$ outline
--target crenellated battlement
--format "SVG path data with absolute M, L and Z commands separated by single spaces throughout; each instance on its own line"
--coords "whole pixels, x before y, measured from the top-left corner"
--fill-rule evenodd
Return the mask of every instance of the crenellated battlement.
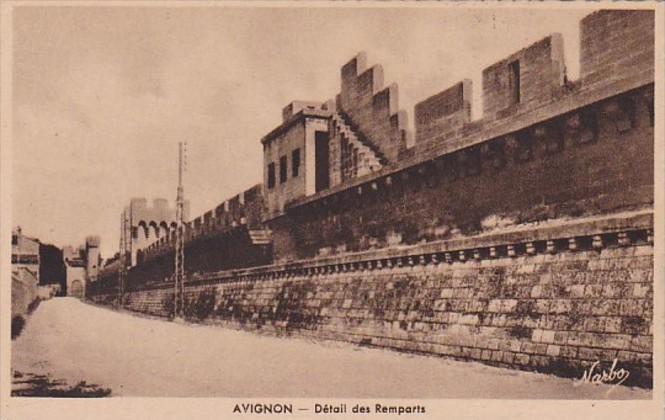
M 185 230 L 185 242 L 189 243 L 214 236 L 230 232 L 237 228 L 253 230 L 262 230 L 261 218 L 264 212 L 262 185 L 258 184 L 251 188 L 242 192 L 223 202 L 213 209 L 206 212 L 202 215 L 184 224 Z M 139 258 L 143 263 L 158 256 L 173 252 L 175 241 L 175 230 L 171 229 L 168 233 L 146 247 L 140 254 Z
M 430 159 L 432 150 L 442 151 L 448 149 L 444 144 L 458 143 L 470 134 L 490 131 L 503 120 L 521 118 L 552 103 L 567 103 L 574 102 L 579 93 L 586 91 L 621 91 L 622 85 L 633 87 L 653 81 L 654 63 L 654 15 L 652 11 L 638 10 L 603 10 L 590 14 L 580 21 L 580 77 L 578 81 L 568 80 L 564 58 L 564 46 L 561 34 L 555 33 L 536 42 L 485 68 L 482 72 L 482 89 L 483 117 L 477 121 L 471 121 L 471 80 L 464 80 L 418 103 L 414 111 L 416 126 L 416 145 L 412 160 Z
M 497 214 L 531 220 L 609 211 L 608 197 L 616 196 L 615 206 L 645 205 L 652 200 L 648 170 L 627 172 L 611 158 L 621 149 L 626 153 L 635 152 L 620 145 L 621 138 L 632 137 L 631 148 L 644 147 L 634 158 L 648 166 L 653 143 L 646 140 L 653 138 L 653 33 L 633 29 L 653 25 L 653 11 L 598 11 L 582 20 L 581 78 L 577 81 L 567 80 L 562 35 L 554 33 L 488 66 L 482 72 L 483 117 L 472 122 L 472 83 L 468 78 L 418 103 L 415 108 L 416 144 L 411 148 L 386 149 L 403 129 L 402 123 L 384 125 L 386 119 L 399 119 L 396 84 L 385 88 L 381 66 L 368 67 L 365 53 L 359 54 L 341 67 L 341 89 L 328 130 L 331 183 L 313 193 L 289 195 L 285 205 L 266 219 L 275 236 L 277 259 L 386 246 L 401 241 L 418 241 L 457 231 L 465 235 L 478 229 L 483 219 Z M 347 137 L 336 135 L 335 115 L 339 115 L 354 136 L 377 148 L 362 153 L 364 160 L 368 155 L 378 163 L 361 165 L 360 145 L 344 159 Z M 574 195 L 587 203 L 574 211 L 568 195 L 553 184 L 566 178 L 569 185 L 587 185 Z M 632 52 L 634 68 L 623 66 L 630 61 L 607 50 L 628 52 L 621 43 L 646 44 L 650 53 Z M 607 180 L 618 178 L 635 182 L 635 196 L 629 199 Z M 585 178 L 589 159 L 596 167 L 594 174 L 603 172 L 605 181 Z M 277 203 L 289 191 L 277 188 L 270 193 Z M 364 209 L 352 210 L 339 203 L 351 203 Z M 429 196 L 426 189 L 437 189 L 440 194 Z M 424 191 L 413 184 L 429 185 Z M 523 191 L 515 197 L 514 188 Z
M 550 102 L 553 98 L 556 91 L 564 84 L 565 76 L 565 69 L 563 51 L 563 39 L 560 33 L 555 33 L 501 60 L 486 68 L 482 72 L 483 113 L 486 120 L 504 118 L 508 115 L 515 113 L 521 108 L 534 108 L 543 103 Z
M 653 205 L 653 122 L 652 116 L 653 83 L 609 96 L 607 90 L 588 92 L 567 104 L 555 103 L 549 111 L 543 110 L 531 119 L 505 121 L 484 132 L 472 133 L 461 141 L 442 145 L 443 153 L 433 148 L 427 160 L 414 158 L 397 167 L 390 167 L 292 203 L 287 210 L 288 218 L 276 219 L 270 223 L 276 243 L 292 244 L 284 248 L 276 247 L 276 258 L 309 257 L 326 250 L 339 253 L 404 243 L 415 243 L 453 235 L 467 235 L 480 230 L 486 218 L 497 217 L 519 223 L 594 214 L 610 213 L 619 209 Z M 284 240 L 282 236 L 297 238 L 293 242 Z M 634 162 L 629 168 L 623 162 Z
M 421 145 L 426 142 L 431 141 L 465 125 L 471 121 L 472 91 L 472 80 L 466 79 L 416 104 L 414 111 L 415 118 L 416 140 L 417 144 Z
M 407 112 L 399 109 L 397 84 L 384 85 L 383 69 L 380 65 L 368 66 L 366 53 L 360 52 L 340 68 L 341 87 L 335 101 L 322 102 L 296 101 L 283 108 L 283 123 L 264 138 L 264 184 L 275 183 L 276 189 L 268 188 L 269 219 L 282 215 L 288 205 L 314 200 L 335 190 L 351 187 L 362 179 L 380 176 L 381 172 L 393 172 L 490 139 L 497 136 L 514 132 L 621 92 L 652 83 L 654 76 L 653 32 L 654 16 L 652 11 L 630 10 L 606 10 L 593 13 L 581 20 L 580 79 L 575 81 L 568 80 L 564 56 L 563 35 L 554 33 L 501 59 L 482 70 L 482 118 L 472 121 L 472 81 L 465 79 L 419 102 L 414 108 L 415 130 L 415 146 L 407 148 L 411 134 L 407 129 Z M 287 173 L 285 186 L 276 181 L 281 160 L 288 166 L 290 149 L 298 148 L 309 150 L 304 154 L 306 177 L 292 183 Z M 310 115 L 319 119 L 314 130 L 326 132 L 328 137 L 328 162 L 314 162 L 313 140 L 298 140 L 308 136 L 308 130 L 292 124 L 303 121 L 306 126 Z M 322 164 L 330 179 L 320 188 L 314 188 L 314 173 Z M 589 116 L 580 114 L 576 119 L 587 121 Z M 279 145 L 267 145 L 276 138 Z
M 367 58 L 365 53 L 361 52 L 341 68 L 341 90 L 336 100 L 338 111 L 348 116 L 360 132 L 379 149 L 388 161 L 396 161 L 400 152 L 406 148 L 411 134 L 407 129 L 408 120 L 406 112 L 399 109 L 398 96 L 398 85 L 393 83 L 384 88 L 383 69 L 380 64 L 367 68 Z
M 147 206 L 147 199 L 143 198 L 131 198 L 128 210 L 130 225 L 135 228 L 140 226 L 144 227 L 152 225 L 151 224 L 159 226 L 163 224 L 170 226 L 175 220 L 176 211 L 175 206 L 170 206 L 167 199 L 161 198 L 154 199 L 151 206 Z M 189 211 L 189 202 L 185 201 L 184 219 L 187 220 Z
M 638 76 L 642 74 L 652 78 L 654 73 L 655 23 L 655 16 L 652 10 L 598 10 L 583 18 L 580 23 L 580 79 L 583 85 L 587 86 L 609 83 L 618 80 Z

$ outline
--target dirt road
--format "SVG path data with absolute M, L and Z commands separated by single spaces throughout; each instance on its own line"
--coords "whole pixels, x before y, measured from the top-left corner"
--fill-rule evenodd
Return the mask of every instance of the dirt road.
M 162 320 L 148 319 L 86 304 L 73 298 L 57 298 L 42 303 L 29 320 L 25 330 L 12 345 L 13 369 L 34 374 L 48 374 L 74 384 L 82 380 L 112 389 L 112 396 L 313 397 L 362 398 L 382 397 L 435 398 L 576 398 L 650 398 L 650 391 L 630 388 L 587 385 L 576 386 L 573 380 L 533 373 L 490 367 L 475 363 L 451 361 L 442 358 L 407 355 L 386 350 L 362 348 L 345 344 L 312 342 L 301 339 L 268 337 L 210 326 L 178 324 Z

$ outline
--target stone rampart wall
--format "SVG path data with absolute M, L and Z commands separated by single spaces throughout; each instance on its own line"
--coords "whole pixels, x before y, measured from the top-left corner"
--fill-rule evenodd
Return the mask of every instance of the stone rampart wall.
M 648 85 L 583 106 L 574 106 L 568 111 L 518 130 L 505 132 L 482 142 L 426 160 L 401 170 L 380 172 L 376 175 L 304 200 L 290 208 L 285 215 L 266 222 L 273 233 L 275 261 L 308 258 L 329 253 L 338 253 L 442 239 L 457 235 L 473 235 L 501 223 L 516 224 L 568 217 L 572 218 L 651 206 L 653 202 L 653 155 L 654 141 L 652 111 L 653 85 Z
M 630 371 L 629 383 L 650 387 L 652 374 L 653 264 L 652 217 L 647 212 L 629 216 L 531 229 L 525 229 L 414 247 L 350 255 L 343 258 L 312 260 L 295 264 L 219 273 L 191 279 L 186 290 L 186 319 L 246 330 L 335 340 L 482 362 L 490 364 L 578 377 L 597 360 L 606 368 L 617 358 L 619 365 Z M 173 288 L 171 283 L 126 294 L 125 305 L 132 310 L 158 316 L 171 316 L 173 306 Z M 93 299 L 100 303 L 112 303 L 113 296 L 98 295 Z

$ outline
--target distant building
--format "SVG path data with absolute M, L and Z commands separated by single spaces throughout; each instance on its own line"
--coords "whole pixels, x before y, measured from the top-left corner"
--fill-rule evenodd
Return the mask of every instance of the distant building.
M 87 236 L 85 244 L 77 248 L 70 246 L 63 247 L 63 260 L 66 270 L 66 276 L 67 296 L 71 296 L 81 298 L 85 296 L 87 286 L 91 283 L 95 283 L 98 279 L 101 261 L 99 248 L 101 239 L 97 236 Z
M 66 267 L 67 289 L 67 295 L 70 296 L 81 298 L 85 296 L 86 279 L 86 271 L 85 248 L 81 247 L 76 249 L 70 246 L 63 247 L 63 259 Z
M 18 226 L 12 233 L 12 271 L 23 269 L 33 272 L 36 279 L 39 280 L 40 253 L 39 252 L 40 242 L 36 239 L 28 237 L 22 234 L 22 229 Z
M 100 250 L 99 252 L 100 238 L 97 236 L 90 236 L 86 238 L 85 250 L 86 272 L 86 279 L 91 282 L 97 281 L 99 271 L 100 261 Z
M 21 228 L 17 227 L 12 233 L 12 318 L 18 315 L 24 315 L 27 311 L 29 306 L 37 297 L 37 291 L 39 283 L 39 271 L 40 261 L 39 254 L 40 244 L 38 240 L 23 235 Z
M 293 101 L 282 110 L 283 123 L 262 138 L 264 158 L 264 181 L 268 216 L 273 217 L 284 213 L 285 207 L 292 202 L 303 197 L 312 195 L 340 184 L 345 181 L 379 171 L 387 162 L 386 153 L 398 153 L 388 147 L 371 142 L 357 127 L 335 101 L 331 100 L 324 103 L 307 101 Z M 397 125 L 385 130 L 392 136 L 405 136 L 403 127 Z M 348 96 L 344 90 L 344 95 L 337 96 L 338 101 Z M 387 90 L 385 95 L 389 95 L 393 90 Z M 394 113 L 393 109 L 384 111 Z
M 176 228 L 176 211 L 175 207 L 170 207 L 167 200 L 162 198 L 155 199 L 152 206 L 148 206 L 146 198 L 133 198 L 130 202 L 129 206 L 125 207 L 121 215 L 121 234 L 125 239 L 125 248 L 124 252 L 131 256 L 131 267 L 137 264 L 137 253 L 146 248 L 160 239 L 168 236 Z M 183 220 L 188 221 L 189 206 L 189 202 L 185 201 Z

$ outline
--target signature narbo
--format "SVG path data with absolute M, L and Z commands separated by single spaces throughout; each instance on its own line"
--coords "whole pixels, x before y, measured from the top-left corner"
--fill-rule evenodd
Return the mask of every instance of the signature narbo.
M 601 361 L 597 361 L 592 364 L 590 368 L 586 369 L 580 379 L 580 382 L 585 383 L 602 384 L 600 383 L 619 385 L 626 381 L 631 374 L 628 370 L 621 368 L 617 369 L 617 359 L 615 358 L 609 369 L 596 370 L 600 362 Z

